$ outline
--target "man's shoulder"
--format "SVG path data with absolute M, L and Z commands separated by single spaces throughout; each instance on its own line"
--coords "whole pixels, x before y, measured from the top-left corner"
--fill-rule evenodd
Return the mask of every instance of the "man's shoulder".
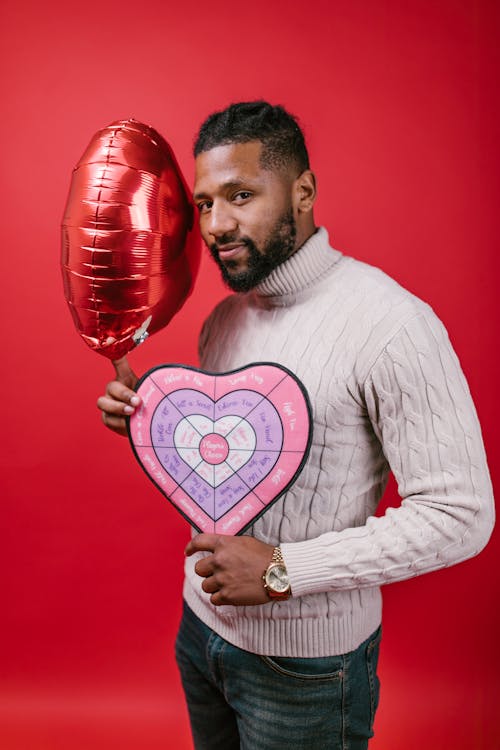
M 221 320 L 242 308 L 246 295 L 238 293 L 231 293 L 217 303 L 207 317 L 205 321 L 205 325 L 210 324 L 215 320 Z
M 344 264 L 342 281 L 343 285 L 358 296 L 361 303 L 372 304 L 375 300 L 388 298 L 395 303 L 405 303 L 409 306 L 418 309 L 429 306 L 425 302 L 387 273 L 378 267 L 344 254 Z
M 427 336 L 429 331 L 440 331 L 445 328 L 428 303 L 406 288 L 384 271 L 377 267 L 351 257 L 344 255 L 342 270 L 335 281 L 336 287 L 328 302 L 330 321 L 337 317 L 342 323 L 342 340 L 348 342 L 345 347 L 350 349 L 355 363 L 353 367 L 360 380 L 364 380 L 368 373 L 383 351 L 407 331 L 410 336 Z M 337 332 L 332 325 L 332 338 L 337 338 Z
M 330 274 L 321 281 L 311 299 L 312 303 L 321 301 L 322 305 L 327 307 L 330 316 L 348 317 L 352 328 L 357 328 L 361 336 L 367 324 L 370 328 L 377 320 L 386 322 L 382 329 L 397 327 L 416 316 L 425 316 L 434 314 L 429 304 L 401 284 L 394 278 L 380 268 L 343 253 L 341 260 Z

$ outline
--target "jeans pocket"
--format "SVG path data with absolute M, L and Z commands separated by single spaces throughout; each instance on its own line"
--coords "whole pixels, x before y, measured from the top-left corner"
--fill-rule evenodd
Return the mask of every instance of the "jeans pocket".
M 306 681 L 322 682 L 331 681 L 340 681 L 343 676 L 344 658 L 341 656 L 310 658 L 280 657 L 259 656 L 264 664 L 275 672 L 285 677 Z

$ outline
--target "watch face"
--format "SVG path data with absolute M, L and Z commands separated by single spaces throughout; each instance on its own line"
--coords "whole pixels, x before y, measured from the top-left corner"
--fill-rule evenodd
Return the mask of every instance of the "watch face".
M 277 564 L 269 568 L 268 569 L 265 577 L 267 586 L 274 591 L 278 593 L 285 593 L 289 588 L 290 584 L 288 575 L 285 566 Z

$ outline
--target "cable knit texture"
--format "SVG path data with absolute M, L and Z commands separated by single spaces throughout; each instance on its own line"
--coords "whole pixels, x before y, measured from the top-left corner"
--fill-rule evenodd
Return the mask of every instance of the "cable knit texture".
M 204 326 L 200 340 L 201 367 L 220 373 L 259 361 L 275 361 L 291 369 L 307 387 L 313 408 L 313 441 L 308 461 L 292 488 L 259 518 L 248 533 L 272 545 L 280 544 L 290 576 L 293 594 L 291 600 L 250 607 L 212 606 L 193 569 L 197 556 L 187 559 L 184 597 L 197 615 L 225 639 L 246 650 L 265 655 L 309 657 L 341 654 L 355 649 L 381 623 L 381 585 L 451 565 L 477 554 L 488 541 L 494 522 L 492 490 L 478 421 L 464 376 L 443 325 L 428 306 L 377 269 L 341 254 L 329 246 L 327 230 L 321 228 L 293 255 L 250 293 L 230 296 L 217 306 Z M 373 516 L 392 469 L 402 501 L 400 507 L 388 510 L 382 518 Z

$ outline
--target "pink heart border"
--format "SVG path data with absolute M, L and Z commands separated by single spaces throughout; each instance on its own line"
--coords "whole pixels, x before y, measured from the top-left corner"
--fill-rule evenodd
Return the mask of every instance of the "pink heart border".
M 147 413 L 147 394 L 143 392 L 143 405 L 130 417 L 126 419 L 128 436 L 134 454 L 139 464 L 147 476 L 174 507 L 198 532 L 223 533 L 234 535 L 242 534 L 291 487 L 302 470 L 308 458 L 312 440 L 312 410 L 307 390 L 295 374 L 284 366 L 273 362 L 254 362 L 234 370 L 221 373 L 210 372 L 196 367 L 178 364 L 162 364 L 150 369 L 140 378 L 135 387 L 137 393 L 150 379 L 156 389 L 161 390 L 152 377 L 157 371 L 172 370 L 172 378 L 178 377 L 178 371 L 193 374 L 188 376 L 200 385 L 208 378 L 213 379 L 215 390 L 219 392 L 217 398 L 209 397 L 215 405 L 224 395 L 249 386 L 239 386 L 235 383 L 225 391 L 223 382 L 237 379 L 237 374 L 249 371 L 254 372 L 260 368 L 269 368 L 280 370 L 283 374 L 280 380 L 276 381 L 268 387 L 266 393 L 257 387 L 253 389 L 265 398 L 288 376 L 297 390 L 295 395 L 299 397 L 307 422 L 307 435 L 304 447 L 295 452 L 303 452 L 302 458 L 285 485 L 248 519 L 239 517 L 235 522 L 236 512 L 231 516 L 225 527 L 222 519 L 239 507 L 245 498 L 241 499 L 216 521 L 210 517 L 194 502 L 186 491 L 183 504 L 186 508 L 186 513 L 179 504 L 169 496 L 169 492 L 165 490 L 166 477 L 176 484 L 164 467 L 160 463 L 156 455 L 157 466 L 151 456 L 147 460 L 149 471 L 139 454 L 133 438 L 132 429 L 140 430 L 141 419 L 147 425 L 151 424 L 154 415 Z M 269 473 L 249 491 L 249 495 L 267 481 L 274 468 L 273 466 Z M 181 388 L 193 388 L 193 382 L 190 386 L 186 381 Z M 247 512 L 253 512 L 255 508 L 248 511 L 249 503 L 246 504 Z M 281 451 L 277 466 L 281 457 L 285 451 Z M 146 449 L 146 445 L 138 447 Z M 181 489 L 178 483 L 176 489 Z M 264 501 L 259 500 L 261 506 Z

